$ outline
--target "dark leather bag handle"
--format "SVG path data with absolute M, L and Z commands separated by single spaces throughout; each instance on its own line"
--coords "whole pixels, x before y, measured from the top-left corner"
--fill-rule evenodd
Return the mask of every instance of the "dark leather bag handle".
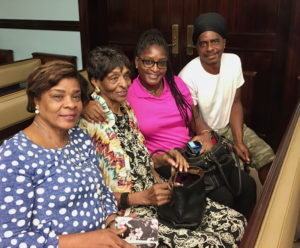
M 175 158 L 167 151 L 160 149 L 156 149 L 158 150 L 154 150 L 150 155 L 150 167 L 153 174 L 157 183 L 163 183 L 159 175 L 155 169 L 154 164 L 154 162 L 152 158 L 155 153 L 160 152 L 166 153 L 167 155 L 173 159 Z M 190 166 L 187 173 L 191 174 L 198 175 L 200 180 L 204 175 L 204 171 L 200 168 L 196 166 Z M 168 181 L 168 183 L 171 189 L 173 188 L 176 178 L 178 174 L 178 170 L 172 166 L 171 167 L 171 175 Z

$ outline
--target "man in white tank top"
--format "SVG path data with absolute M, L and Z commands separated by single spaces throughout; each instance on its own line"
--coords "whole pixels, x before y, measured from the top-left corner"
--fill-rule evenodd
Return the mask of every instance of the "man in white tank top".
M 181 71 L 179 75 L 188 86 L 190 90 L 195 104 L 198 105 L 199 111 L 203 118 L 209 126 L 220 134 L 228 138 L 233 139 L 240 158 L 246 163 L 257 169 L 262 183 L 264 182 L 269 169 L 270 165 L 274 158 L 274 153 L 270 146 L 257 136 L 254 131 L 247 127 L 243 122 L 243 110 L 241 100 L 241 87 L 244 83 L 241 63 L 240 59 L 237 55 L 228 53 L 223 53 L 226 43 L 226 37 L 227 33 L 225 20 L 222 16 L 216 13 L 206 13 L 199 16 L 195 21 L 194 26 L 193 40 L 199 56 L 188 63 Z

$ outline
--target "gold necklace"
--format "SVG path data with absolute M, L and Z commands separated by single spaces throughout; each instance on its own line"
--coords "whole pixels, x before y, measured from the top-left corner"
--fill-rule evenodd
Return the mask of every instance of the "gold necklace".
M 60 149 L 60 147 L 52 140 L 48 134 L 44 132 L 43 128 L 35 121 L 33 121 L 33 124 L 38 127 L 38 128 L 43 135 L 44 136 L 49 140 L 52 144 L 53 145 L 58 149 Z M 66 159 L 68 160 L 77 167 L 77 168 L 81 166 L 80 164 L 76 164 L 69 156 L 66 152 L 64 148 L 61 148 L 63 154 Z M 79 150 L 74 142 L 70 139 L 68 135 L 67 134 L 68 140 L 70 143 L 70 145 L 74 146 L 74 150 L 75 150 L 79 157 L 80 158 L 82 158 Z M 90 165 L 85 161 L 87 160 L 83 160 L 83 164 L 84 163 L 88 166 Z
M 33 121 L 34 125 L 37 126 L 40 131 L 43 135 L 43 136 L 47 137 L 52 144 L 58 149 L 60 149 L 60 147 L 50 138 L 48 134 L 46 134 L 41 126 L 35 121 Z M 65 152 L 64 148 L 61 148 L 63 154 L 65 158 L 71 162 L 76 168 L 80 168 L 81 166 L 80 164 L 76 164 L 69 156 L 68 153 Z M 93 178 L 93 182 L 96 188 L 97 193 L 99 200 L 101 197 L 101 192 L 100 188 L 99 183 L 96 182 L 94 176 Z M 82 159 L 80 152 L 78 148 L 74 142 L 72 142 L 72 138 L 71 140 L 67 134 L 68 138 L 69 143 L 70 141 L 70 145 L 73 145 L 75 150 L 79 157 L 80 158 Z M 83 160 L 83 164 L 84 162 L 88 167 L 92 168 L 91 167 L 87 162 L 86 160 Z M 91 160 L 92 165 L 96 168 L 97 168 L 93 161 Z
M 153 90 L 150 90 L 145 87 L 142 82 L 143 80 L 140 79 L 140 82 L 143 88 L 150 94 L 154 96 L 157 96 L 157 94 L 160 90 L 160 89 L 163 84 L 163 82 L 160 82 L 160 84 L 158 88 Z

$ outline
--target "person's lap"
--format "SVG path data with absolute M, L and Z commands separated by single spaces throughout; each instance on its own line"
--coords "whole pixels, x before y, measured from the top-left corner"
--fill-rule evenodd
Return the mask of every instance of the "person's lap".
M 244 232 L 247 222 L 244 216 L 240 213 L 228 207 L 218 203 L 207 197 L 207 204 L 204 216 L 201 225 L 195 230 L 191 230 L 183 228 L 179 229 L 175 229 L 159 223 L 159 233 L 160 247 L 201 247 L 207 245 L 211 245 L 208 247 L 237 247 Z M 157 218 L 157 208 L 153 206 L 135 206 L 128 209 L 127 213 L 135 213 L 142 217 L 146 217 Z
M 238 169 L 233 170 L 228 180 L 234 192 L 232 192 L 228 189 L 226 185 L 223 185 L 216 189 L 208 193 L 208 197 L 217 202 L 232 208 L 238 211 L 244 215 L 248 219 L 249 219 L 254 208 L 256 201 L 256 184 L 254 179 L 245 172 L 246 171 L 241 170 L 241 191 L 239 195 L 235 196 L 238 191 L 240 186 L 239 182 Z
M 250 166 L 257 169 L 257 170 L 266 165 L 272 162 L 275 156 L 273 151 L 271 147 L 262 139 L 250 128 L 245 125 L 244 123 L 243 128 L 244 135 L 243 138 L 244 144 L 247 146 L 250 153 L 250 160 L 251 158 Z M 233 140 L 233 137 L 230 125 L 227 125 L 226 127 L 219 130 L 216 132 L 220 135 L 222 135 L 231 140 Z

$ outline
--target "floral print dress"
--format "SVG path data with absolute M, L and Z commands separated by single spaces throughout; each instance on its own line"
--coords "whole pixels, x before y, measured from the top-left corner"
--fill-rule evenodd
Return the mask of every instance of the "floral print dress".
M 114 145 L 118 144 L 123 153 L 126 157 L 130 167 L 127 175 L 123 174 L 122 176 L 129 179 L 130 183 L 130 189 L 126 192 L 135 192 L 142 191 L 152 186 L 156 182 L 149 166 L 149 154 L 147 149 L 144 144 L 144 140 L 142 135 L 139 131 L 133 111 L 128 104 L 124 104 L 121 109 L 123 114 L 119 115 L 114 114 L 108 109 L 104 100 L 100 96 L 94 98 L 99 101 L 110 115 L 108 123 L 106 124 L 89 123 L 83 119 L 80 122 L 79 126 L 85 129 L 90 134 L 97 149 L 99 159 L 100 159 L 101 170 L 109 170 L 114 172 L 115 177 L 109 177 L 113 180 L 117 180 L 119 173 L 114 165 L 109 165 L 103 161 L 107 156 L 109 161 L 113 154 L 105 154 L 109 149 L 104 149 L 103 146 L 112 146 L 109 142 L 105 145 L 101 139 L 94 138 L 102 136 L 113 137 L 119 141 L 113 140 Z M 196 230 L 184 229 L 185 228 L 177 229 L 171 228 L 159 222 L 159 247 L 186 247 L 190 248 L 195 247 L 211 248 L 222 247 L 238 247 L 245 230 L 246 220 L 242 214 L 230 208 L 215 202 L 207 198 L 207 205 L 201 225 Z M 157 218 L 157 207 L 152 205 L 144 206 L 139 205 L 128 208 L 127 213 L 135 213 L 143 217 Z M 124 187 L 121 185 L 120 190 L 112 189 L 116 192 L 123 192 Z M 106 183 L 110 186 L 110 181 L 106 179 Z M 110 126 L 109 130 L 106 126 Z

